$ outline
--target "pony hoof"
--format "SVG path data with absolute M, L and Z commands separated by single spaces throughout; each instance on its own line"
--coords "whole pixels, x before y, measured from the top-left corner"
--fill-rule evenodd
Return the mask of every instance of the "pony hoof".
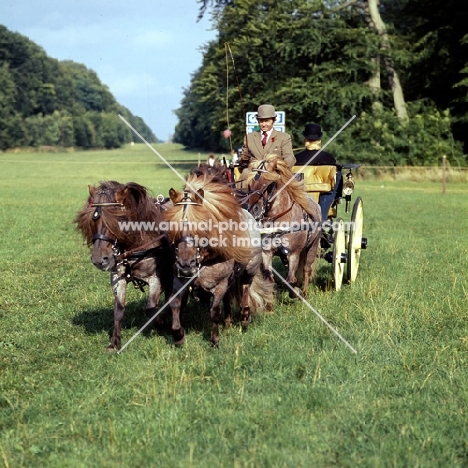
M 289 297 L 293 299 L 296 298 L 300 297 L 302 296 L 302 292 L 299 288 L 295 287 L 294 290 L 295 291 L 289 290 Z
M 158 316 L 158 317 L 154 320 L 152 325 L 156 327 L 157 328 L 163 328 L 165 326 L 165 322 L 163 317 Z
M 232 327 L 233 323 L 233 321 L 231 320 L 225 320 L 224 323 L 224 327 L 227 329 Z
M 181 347 L 185 344 L 186 340 L 185 334 L 182 338 L 176 341 L 174 341 L 175 346 L 177 347 Z
M 247 318 L 249 319 L 243 320 L 241 321 L 241 325 L 244 330 L 248 328 L 248 327 L 251 322 L 251 317 Z
M 116 353 L 120 348 L 117 347 L 113 345 L 109 345 L 106 349 L 106 352 L 109 353 Z

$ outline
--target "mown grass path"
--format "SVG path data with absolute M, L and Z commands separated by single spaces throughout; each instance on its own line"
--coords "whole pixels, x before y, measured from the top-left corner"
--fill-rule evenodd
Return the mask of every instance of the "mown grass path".
M 0 295 L 0 466 L 95 467 L 119 466 L 204 467 L 321 467 L 390 466 L 401 467 L 468 466 L 468 326 L 467 321 L 468 185 L 449 183 L 445 196 L 437 183 L 358 181 L 356 193 L 364 199 L 364 234 L 369 238 L 369 249 L 362 254 L 357 283 L 336 293 L 325 288 L 330 266 L 320 263 L 318 288 L 311 285 L 308 300 L 357 350 L 356 356 L 301 303 L 290 299 L 280 290 L 274 315 L 256 316 L 245 334 L 237 327 L 223 331 L 219 350 L 212 350 L 207 337 L 209 326 L 204 311 L 193 305 L 186 317 L 187 345 L 175 350 L 169 337 L 152 333 L 140 336 L 120 355 L 104 353 L 112 326 L 112 299 L 107 275 L 92 267 L 88 252 L 71 222 L 87 198 L 87 185 L 103 180 L 136 181 L 151 188 L 155 195 L 181 186 L 181 181 L 157 161 L 156 156 L 141 144 L 126 150 L 63 154 L 0 154 L 0 225 L 2 269 Z M 131 291 L 121 340 L 124 344 L 145 323 L 144 294 Z M 162 145 L 157 149 L 185 173 L 198 155 Z

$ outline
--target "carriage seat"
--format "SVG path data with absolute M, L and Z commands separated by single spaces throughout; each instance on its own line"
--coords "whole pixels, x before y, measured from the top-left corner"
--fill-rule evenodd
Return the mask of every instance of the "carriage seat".
M 292 172 L 296 174 L 303 174 L 303 176 L 296 176 L 299 180 L 303 179 L 304 185 L 304 190 L 309 193 L 317 202 L 319 201 L 320 193 L 330 192 L 334 189 L 337 169 L 335 165 L 323 165 L 315 166 L 311 165 L 309 166 L 293 166 Z

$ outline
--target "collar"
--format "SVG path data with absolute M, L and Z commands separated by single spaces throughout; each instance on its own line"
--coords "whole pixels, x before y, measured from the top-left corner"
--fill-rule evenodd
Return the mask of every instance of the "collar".
M 271 135 L 274 130 L 274 127 L 265 133 L 267 133 L 267 143 L 270 139 Z M 260 139 L 264 138 L 263 137 L 263 132 L 261 129 L 259 133 L 260 135 Z

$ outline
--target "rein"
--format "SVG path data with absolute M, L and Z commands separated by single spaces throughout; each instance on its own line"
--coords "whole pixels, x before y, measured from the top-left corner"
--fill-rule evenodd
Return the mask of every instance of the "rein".
M 285 215 L 291 211 L 296 202 L 293 200 L 290 206 L 286 209 L 278 214 L 274 216 L 265 218 L 264 216 L 271 208 L 271 200 L 274 194 L 277 187 L 276 181 L 271 181 L 262 191 L 256 190 L 248 192 L 240 201 L 241 205 L 247 203 L 253 195 L 257 195 L 261 196 L 263 200 L 262 209 L 260 214 L 257 218 L 257 220 L 268 221 L 268 222 L 275 221 Z M 250 213 L 253 206 L 248 209 Z

